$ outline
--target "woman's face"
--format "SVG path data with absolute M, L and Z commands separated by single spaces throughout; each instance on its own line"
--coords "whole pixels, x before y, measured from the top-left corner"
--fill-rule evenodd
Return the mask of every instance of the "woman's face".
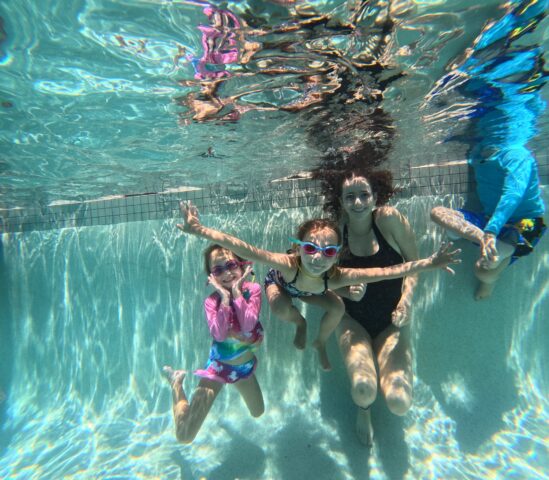
M 212 251 L 209 261 L 210 272 L 224 288 L 231 289 L 235 282 L 241 278 L 243 273 L 241 264 L 239 259 L 237 258 L 229 252 L 220 249 Z M 218 273 L 216 276 L 216 270 Z
M 312 254 L 307 254 L 301 246 L 299 251 L 302 267 L 312 275 L 319 276 L 330 269 L 338 260 L 338 255 L 330 257 L 326 256 L 323 251 L 318 250 Z M 304 242 L 310 242 L 318 247 L 337 246 L 338 244 L 338 234 L 329 228 L 321 228 L 323 229 L 314 230 L 307 233 L 302 240 Z
M 377 198 L 373 191 L 371 186 L 367 179 L 359 176 L 360 177 L 353 177 L 344 181 L 342 188 L 342 194 L 340 199 L 343 210 L 346 212 L 350 220 L 358 220 L 371 215 L 375 207 Z

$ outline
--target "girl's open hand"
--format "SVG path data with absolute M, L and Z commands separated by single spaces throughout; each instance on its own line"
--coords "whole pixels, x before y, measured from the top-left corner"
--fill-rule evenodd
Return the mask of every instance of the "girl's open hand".
M 446 271 L 451 274 L 455 274 L 454 270 L 447 265 L 461 263 L 461 259 L 457 257 L 461 253 L 461 249 L 457 249 L 452 251 L 449 250 L 453 245 L 452 241 L 447 243 L 442 243 L 438 251 L 430 256 L 431 265 L 436 268 L 442 268 Z
M 246 265 L 246 267 L 243 272 L 241 277 L 234 283 L 232 288 L 233 296 L 236 297 L 241 292 L 241 288 L 243 283 L 247 277 L 252 271 L 253 267 L 251 263 Z
M 247 264 L 240 279 L 237 281 L 238 287 L 239 289 L 242 285 L 242 284 L 245 280 L 251 273 L 253 268 L 253 266 L 250 262 L 249 264 Z
M 184 232 L 193 234 L 197 232 L 201 225 L 198 214 L 198 209 L 190 202 L 179 202 L 180 210 L 183 217 L 184 223 L 182 224 L 177 224 L 177 228 L 178 228 Z
M 211 274 L 208 277 L 208 283 L 214 287 L 220 295 L 222 300 L 222 304 L 228 305 L 230 300 L 230 292 L 224 287 L 222 285 L 219 281 L 215 275 Z

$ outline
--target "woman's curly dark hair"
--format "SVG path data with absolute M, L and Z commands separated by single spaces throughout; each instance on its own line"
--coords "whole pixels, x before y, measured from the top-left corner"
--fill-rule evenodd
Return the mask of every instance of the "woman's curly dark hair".
M 340 219 L 342 209 L 341 202 L 342 188 L 345 181 L 353 177 L 363 177 L 368 180 L 372 188 L 373 192 L 377 197 L 376 206 L 385 205 L 396 192 L 396 190 L 393 185 L 393 178 L 390 170 L 376 170 L 370 166 L 360 165 L 353 166 L 350 162 L 346 162 L 342 165 L 338 165 L 335 161 L 332 168 L 319 168 L 313 171 L 313 178 L 321 181 L 321 191 L 325 198 L 323 208 L 333 219 Z

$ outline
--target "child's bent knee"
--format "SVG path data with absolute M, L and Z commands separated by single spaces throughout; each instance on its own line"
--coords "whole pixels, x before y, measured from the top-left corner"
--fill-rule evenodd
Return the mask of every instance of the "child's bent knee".
M 345 305 L 342 299 L 340 298 L 339 298 L 332 308 L 333 313 L 334 313 L 340 316 L 341 317 L 344 315 L 345 311 Z
M 295 314 L 294 312 L 295 308 L 292 304 L 288 304 L 284 302 L 273 302 L 270 306 L 273 313 L 277 316 L 285 319 L 290 317 Z
M 335 316 L 336 315 L 342 318 L 345 312 L 345 304 L 342 299 L 338 296 L 336 297 L 331 299 L 330 304 L 326 307 L 326 311 L 331 314 Z
M 485 283 L 492 283 L 496 281 L 499 277 L 501 273 L 500 269 L 490 269 L 484 268 L 477 262 L 474 269 L 476 278 Z

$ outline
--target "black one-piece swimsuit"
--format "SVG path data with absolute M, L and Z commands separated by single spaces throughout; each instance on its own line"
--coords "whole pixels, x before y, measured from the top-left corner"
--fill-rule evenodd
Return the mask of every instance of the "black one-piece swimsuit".
M 363 298 L 357 302 L 344 298 L 347 313 L 356 321 L 362 325 L 373 339 L 392 323 L 392 313 L 396 307 L 401 297 L 403 278 L 397 278 L 368 284 Z M 343 267 L 356 268 L 386 267 L 403 263 L 403 258 L 385 239 L 376 225 L 374 211 L 372 226 L 380 249 L 374 255 L 366 256 L 357 256 L 352 254 L 348 246 L 348 238 L 347 225 L 344 229 L 344 245 L 346 252 L 345 257 L 340 260 L 339 265 Z

